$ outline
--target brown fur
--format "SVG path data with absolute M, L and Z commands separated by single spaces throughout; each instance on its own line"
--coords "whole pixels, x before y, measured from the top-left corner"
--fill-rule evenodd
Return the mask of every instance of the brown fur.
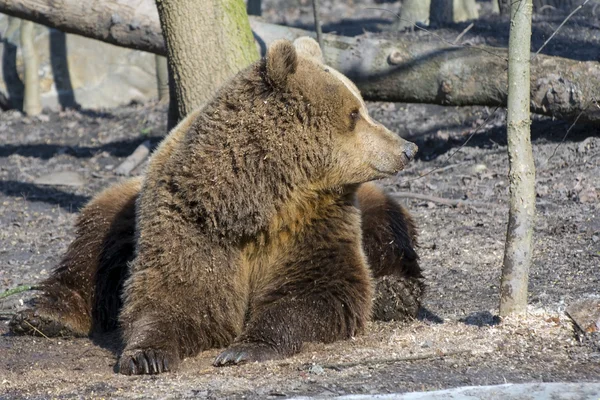
M 224 86 L 209 104 L 179 124 L 153 155 L 135 207 L 135 192 L 127 196 L 129 212 L 136 211 L 135 239 L 136 251 L 125 286 L 120 321 L 125 347 L 119 362 L 121 373 L 155 373 L 174 369 L 181 359 L 211 347 L 231 346 L 216 359 L 215 365 L 283 357 L 296 353 L 305 341 L 334 341 L 361 333 L 370 314 L 373 295 L 371 277 L 363 249 L 360 211 L 354 206 L 358 184 L 400 171 L 414 152 L 414 147 L 370 119 L 355 87 L 312 55 L 295 49 L 289 42 L 279 41 L 270 47 L 266 59 L 252 66 Z M 387 234 L 409 239 L 411 250 L 415 232 L 409 219 L 402 227 L 409 235 L 396 233 L 394 224 Z M 395 255 L 393 271 L 403 265 L 405 243 Z M 86 267 L 73 263 L 71 267 L 89 273 L 103 267 L 92 262 Z M 365 249 L 378 247 L 368 241 L 380 236 L 366 234 Z M 117 219 L 107 206 L 105 214 L 110 222 Z M 81 240 L 94 243 L 91 237 L 80 236 Z
M 365 183 L 359 187 L 357 194 L 358 201 L 362 216 L 363 245 L 375 282 L 375 294 L 373 312 L 373 317 L 378 320 L 404 320 L 416 317 L 420 306 L 424 291 L 423 277 L 418 262 L 418 256 L 415 250 L 417 243 L 417 232 L 413 221 L 409 213 L 393 199 L 382 191 L 379 187 L 372 183 Z
M 135 201 L 141 186 L 141 179 L 135 178 L 108 188 L 94 198 L 81 212 L 76 224 L 76 238 L 70 245 L 64 257 L 48 279 L 41 283 L 40 289 L 44 292 L 35 299 L 32 309 L 19 314 L 11 322 L 11 327 L 14 333 L 36 333 L 36 329 L 48 336 L 71 334 L 78 336 L 86 336 L 95 331 L 107 331 L 116 328 L 118 311 L 121 307 L 120 291 L 127 272 L 126 268 L 127 262 L 133 259 L 135 241 L 134 237 L 135 223 Z

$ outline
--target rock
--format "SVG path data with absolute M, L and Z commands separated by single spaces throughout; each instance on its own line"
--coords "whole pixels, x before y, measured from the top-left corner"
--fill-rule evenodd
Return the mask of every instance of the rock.
M 84 185 L 85 181 L 83 177 L 79 174 L 75 172 L 69 171 L 60 171 L 48 174 L 35 179 L 33 183 L 40 185 L 59 186 L 72 186 L 76 187 Z
M 599 147 L 600 147 L 600 142 L 599 138 L 593 137 L 588 137 L 579 144 L 577 148 L 577 152 L 580 153 L 584 154 L 590 152 L 595 149 Z
M 536 193 L 537 197 L 546 197 L 549 193 L 549 188 L 547 185 L 539 184 L 537 185 L 536 186 Z
M 309 367 L 308 372 L 312 374 L 319 375 L 325 374 L 324 373 L 324 371 L 323 367 L 317 364 L 314 364 Z
M 487 170 L 487 166 L 484 164 L 474 164 L 476 165 L 472 165 L 469 169 L 470 174 L 475 175 L 483 172 Z

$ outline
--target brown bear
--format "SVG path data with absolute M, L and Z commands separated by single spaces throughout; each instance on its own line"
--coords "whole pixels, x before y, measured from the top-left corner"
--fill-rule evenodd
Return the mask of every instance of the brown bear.
M 83 209 L 77 225 L 77 235 L 54 274 L 41 285 L 43 292 L 31 309 L 17 315 L 10 324 L 15 333 L 30 333 L 31 326 L 48 335 L 72 334 L 81 335 L 120 328 L 125 348 L 119 358 L 119 372 L 126 374 L 158 373 L 175 369 L 181 359 L 208 348 L 230 346 L 215 359 L 215 366 L 280 358 L 298 352 L 305 341 L 335 341 L 361 333 L 372 312 L 374 277 L 383 292 L 397 287 L 400 292 L 396 313 L 376 307 L 374 313 L 384 319 L 415 316 L 424 287 L 415 249 L 416 232 L 409 213 L 369 181 L 397 174 L 416 153 L 417 148 L 370 118 L 356 86 L 340 73 L 324 64 L 317 43 L 305 37 L 293 43 L 284 40 L 271 44 L 264 59 L 247 68 L 222 87 L 211 101 L 180 123 L 154 152 L 144 178 L 134 179 L 103 191 Z

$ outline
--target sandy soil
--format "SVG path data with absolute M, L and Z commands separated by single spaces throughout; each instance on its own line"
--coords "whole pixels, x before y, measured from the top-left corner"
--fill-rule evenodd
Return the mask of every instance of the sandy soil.
M 398 177 L 382 182 L 391 193 L 412 192 L 472 202 L 455 208 L 425 200 L 401 199 L 413 213 L 420 230 L 420 254 L 429 289 L 421 318 L 411 323 L 372 323 L 366 335 L 330 345 L 308 344 L 302 353 L 288 360 L 218 369 L 209 366 L 217 350 L 205 352 L 184 362 L 179 372 L 149 377 L 123 377 L 112 371 L 116 358 L 105 339 L 52 339 L 10 336 L 5 321 L 31 297 L 31 291 L 0 300 L 0 398 L 152 398 L 177 397 L 266 399 L 303 395 L 329 396 L 350 393 L 382 393 L 516 382 L 576 381 L 600 381 L 600 343 L 577 341 L 564 307 L 584 298 L 600 298 L 600 129 L 577 125 L 562 142 L 570 124 L 536 116 L 531 127 L 537 170 L 537 216 L 534 262 L 530 277 L 530 311 L 526 316 L 500 321 L 497 315 L 498 289 L 507 217 L 507 162 L 504 111 L 498 110 L 464 147 L 459 147 L 494 110 L 486 107 L 445 108 L 436 106 L 381 103 L 369 103 L 371 115 L 421 147 L 418 159 Z M 67 111 L 28 118 L 13 110 L 0 115 L 0 292 L 17 285 L 34 283 L 47 276 L 73 237 L 73 224 L 77 211 L 94 193 L 120 179 L 111 171 L 145 139 L 157 144 L 166 127 L 166 105 L 134 105 L 104 112 Z M 61 171 L 76 172 L 79 176 L 64 182 L 71 185 L 42 185 L 39 178 Z

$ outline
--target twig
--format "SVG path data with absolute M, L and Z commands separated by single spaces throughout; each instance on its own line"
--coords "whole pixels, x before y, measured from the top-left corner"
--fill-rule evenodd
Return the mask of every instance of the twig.
M 115 173 L 119 175 L 129 175 L 133 169 L 134 169 L 143 162 L 150 153 L 150 148 L 151 146 L 150 141 L 145 141 L 137 147 L 133 153 L 129 156 L 115 169 Z
M 3 299 L 13 295 L 27 291 L 34 290 L 36 290 L 36 287 L 32 285 L 20 285 L 14 288 L 10 289 L 9 289 L 4 292 L 0 294 L 0 299 Z
M 34 326 L 27 321 L 28 320 L 23 320 L 26 324 L 36 332 L 40 334 L 42 336 L 47 339 L 49 339 L 49 337 L 47 336 L 42 332 Z
M 467 200 L 453 199 L 442 198 L 440 197 L 417 193 L 407 192 L 395 192 L 391 194 L 396 197 L 403 198 L 410 198 L 428 201 L 434 202 L 445 205 L 453 207 L 461 206 L 484 207 L 488 207 L 492 205 L 489 203 L 479 202 Z
M 419 355 L 403 357 L 380 359 L 359 361 L 357 362 L 353 362 L 334 364 L 330 364 L 320 365 L 325 369 L 329 369 L 340 370 L 344 368 L 349 368 L 366 365 L 385 364 L 391 364 L 401 362 L 414 361 L 447 357 L 448 356 L 467 354 L 473 354 L 471 350 L 459 350 L 443 353 L 428 353 Z
M 457 167 L 461 165 L 467 164 L 467 162 L 460 162 L 462 163 L 458 163 L 447 165 L 443 167 L 438 168 L 431 172 L 433 172 L 440 173 Z
M 474 24 L 472 21 L 458 36 L 457 36 L 453 43 L 454 44 L 458 44 L 458 43 L 463 36 L 471 29 L 473 28 Z
M 531 59 L 532 61 L 541 51 L 553 38 L 567 21 L 577 12 L 589 2 L 589 0 L 585 0 L 582 4 L 575 8 L 563 21 L 558 27 L 552 34 L 543 44 L 537 51 Z
M 313 11 L 314 15 L 314 22 L 316 34 L 317 36 L 317 40 L 322 51 L 324 50 L 323 37 L 322 32 L 322 28 L 320 23 L 319 12 L 319 1 L 317 0 L 312 0 Z

